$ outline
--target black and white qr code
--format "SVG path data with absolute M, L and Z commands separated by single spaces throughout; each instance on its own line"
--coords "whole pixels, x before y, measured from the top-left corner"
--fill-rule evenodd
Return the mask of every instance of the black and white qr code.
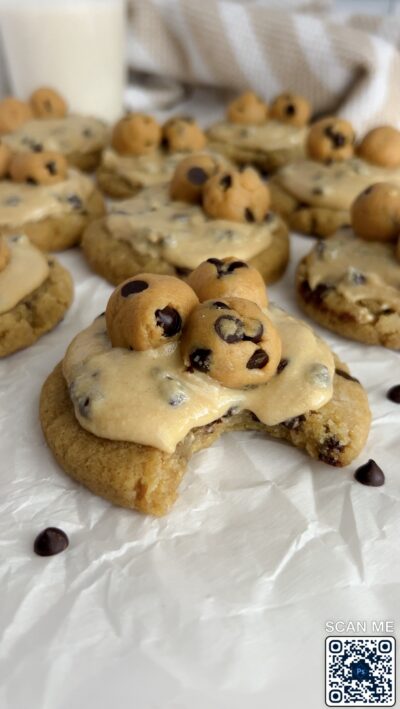
M 326 640 L 326 694 L 325 701 L 327 706 L 340 707 L 390 707 L 395 705 L 395 639 L 390 636 L 339 636 L 328 636 Z

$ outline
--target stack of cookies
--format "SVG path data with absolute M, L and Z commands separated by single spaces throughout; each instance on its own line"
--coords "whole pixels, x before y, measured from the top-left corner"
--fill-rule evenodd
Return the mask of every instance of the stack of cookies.
M 204 131 L 192 116 L 174 116 L 162 124 L 149 114 L 129 113 L 110 128 L 94 118 L 69 114 L 65 100 L 54 89 L 40 88 L 25 102 L 10 97 L 0 103 L 0 357 L 27 347 L 61 321 L 73 298 L 72 275 L 49 253 L 80 246 L 80 257 L 94 273 L 115 286 L 101 314 L 71 341 L 63 359 L 43 384 L 39 413 L 46 441 L 63 470 L 93 492 L 118 505 L 157 515 L 166 514 L 178 496 L 179 484 L 193 453 L 212 444 L 224 431 L 255 430 L 289 442 L 323 464 L 346 467 L 360 454 L 367 440 L 371 418 L 366 390 L 309 324 L 270 302 L 266 287 L 282 278 L 290 259 L 290 229 L 319 238 L 298 265 L 295 282 L 287 287 L 308 318 L 346 338 L 400 350 L 400 133 L 392 126 L 377 127 L 359 140 L 349 122 L 335 116 L 310 122 L 312 110 L 307 98 L 286 92 L 269 103 L 249 90 L 228 105 L 226 119 Z M 356 477 L 365 484 L 383 484 L 375 463 Z

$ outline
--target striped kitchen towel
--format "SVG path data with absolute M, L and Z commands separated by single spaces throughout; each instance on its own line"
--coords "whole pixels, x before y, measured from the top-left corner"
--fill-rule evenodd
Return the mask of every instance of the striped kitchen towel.
M 386 18 L 357 16 L 341 18 L 327 13 L 328 0 L 270 0 L 266 3 L 259 0 L 129 0 L 129 26 L 128 61 L 134 69 L 174 78 L 182 82 L 241 90 L 251 87 L 267 100 L 286 89 L 306 95 L 317 113 L 336 112 L 348 119 L 361 131 L 383 122 L 400 126 L 400 29 L 399 18 Z

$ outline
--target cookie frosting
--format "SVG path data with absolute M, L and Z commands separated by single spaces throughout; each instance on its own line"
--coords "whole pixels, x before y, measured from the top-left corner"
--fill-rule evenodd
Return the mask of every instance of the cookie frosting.
M 350 209 L 351 204 L 358 194 L 372 184 L 378 182 L 387 181 L 400 184 L 400 168 L 394 169 L 385 168 L 370 164 L 358 158 L 353 158 L 342 162 L 334 162 L 327 165 L 310 160 L 298 161 L 282 168 L 275 177 L 276 181 L 301 202 L 318 207 L 323 207 L 338 210 L 345 210 Z
M 87 154 L 102 149 L 108 138 L 108 128 L 104 123 L 97 119 L 91 117 L 72 114 L 64 118 L 54 119 L 39 119 L 26 122 L 23 126 L 13 133 L 3 136 L 2 140 L 15 152 L 23 152 L 35 150 L 51 150 L 67 155 L 74 153 Z
M 7 241 L 10 252 L 10 257 L 6 266 L 0 273 L 0 314 L 10 311 L 13 308 L 23 299 L 39 287 L 47 279 L 49 272 L 49 266 L 46 256 L 33 245 L 25 235 L 14 235 L 7 238 Z
M 321 284 L 335 287 L 336 291 L 349 301 L 358 303 L 362 306 L 362 301 L 377 301 L 384 304 L 389 309 L 393 309 L 400 313 L 400 264 L 396 261 L 393 244 L 373 242 L 366 242 L 354 236 L 350 229 L 343 229 L 334 236 L 316 246 L 305 259 L 307 270 L 307 279 L 312 290 L 316 289 Z M 374 319 L 374 314 L 370 309 L 361 307 L 358 313 L 359 321 L 368 322 Z
M 220 141 L 224 143 L 234 143 L 244 149 L 255 150 L 262 152 L 292 148 L 296 146 L 301 146 L 305 140 L 307 129 L 297 127 L 274 120 L 269 120 L 265 123 L 260 125 L 246 125 L 237 123 L 223 122 L 216 124 L 209 129 L 209 137 L 213 140 Z
M 100 437 L 115 440 L 129 441 L 151 446 L 172 453 L 178 444 L 194 427 L 206 425 L 231 411 L 250 410 L 265 424 L 273 425 L 313 410 L 318 410 L 331 399 L 334 368 L 333 356 L 326 344 L 316 336 L 308 325 L 290 316 L 272 305 L 266 312 L 277 327 L 282 340 L 282 357 L 280 370 L 267 384 L 248 390 L 228 389 L 206 375 L 196 371 L 190 372 L 185 369 L 177 342 L 168 343 L 159 348 L 141 352 L 112 347 L 107 334 L 104 316 L 100 316 L 85 330 L 78 334 L 69 347 L 63 362 L 63 372 L 68 386 L 76 417 L 82 427 Z
M 80 211 L 84 208 L 84 204 L 94 190 L 93 182 L 89 177 L 77 171 L 69 169 L 67 179 L 52 185 L 35 185 L 6 181 L 0 181 L 0 228 L 17 229 L 25 223 L 38 221 L 46 217 L 57 216 L 75 211 Z
M 111 207 L 111 211 L 106 220 L 107 228 L 115 239 L 130 242 L 138 252 L 164 260 L 176 267 L 192 269 L 209 257 L 224 258 L 233 254 L 239 259 L 248 260 L 270 246 L 273 232 L 280 226 L 279 218 L 270 213 L 266 222 L 260 224 L 235 222 L 208 218 L 200 206 L 171 200 L 166 186 L 147 187 L 134 197 Z
M 111 148 L 107 148 L 103 153 L 101 167 L 117 174 L 123 178 L 129 183 L 134 186 L 139 184 L 145 187 L 169 181 L 171 178 L 177 165 L 188 154 L 178 153 L 166 153 L 161 150 L 157 150 L 150 154 L 137 156 L 125 156 L 119 155 L 116 151 Z

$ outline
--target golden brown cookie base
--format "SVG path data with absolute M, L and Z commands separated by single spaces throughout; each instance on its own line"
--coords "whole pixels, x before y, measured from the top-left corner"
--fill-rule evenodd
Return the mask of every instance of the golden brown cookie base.
M 136 182 L 128 179 L 114 171 L 107 168 L 101 164 L 96 173 L 97 183 L 103 193 L 115 199 L 124 199 L 132 197 L 140 191 L 145 186 L 139 181 Z
M 308 205 L 299 201 L 281 186 L 276 177 L 273 177 L 268 183 L 271 195 L 271 208 L 283 217 L 292 230 L 308 235 L 324 238 L 331 236 L 339 229 L 350 224 L 350 213 L 346 210 L 335 210 L 327 208 Z
M 187 462 L 194 453 L 209 446 L 225 431 L 240 430 L 257 430 L 288 441 L 307 452 L 310 456 L 334 466 L 348 465 L 359 453 L 364 445 L 369 431 L 370 415 L 366 393 L 360 384 L 347 374 L 347 367 L 337 360 L 337 370 L 342 374 L 336 374 L 334 380 L 334 392 L 332 400 L 317 412 L 312 412 L 273 427 L 266 427 L 249 412 L 224 417 L 209 425 L 195 429 L 179 444 L 172 455 L 148 446 L 98 438 L 81 427 L 75 416 L 60 363 L 49 376 L 43 386 L 40 403 L 40 419 L 46 440 L 59 464 L 71 477 L 85 485 L 94 493 L 101 496 L 118 505 L 156 515 L 163 515 L 168 511 L 178 496 L 178 486 L 185 472 Z
M 184 277 L 190 272 L 176 269 L 165 261 L 137 252 L 130 243 L 116 239 L 112 236 L 107 227 L 106 218 L 95 221 L 89 225 L 82 238 L 82 247 L 87 260 L 94 271 L 115 285 L 142 272 L 174 275 Z M 289 236 L 285 224 L 281 222 L 279 228 L 274 235 L 270 246 L 262 252 L 249 260 L 250 264 L 259 270 L 267 284 L 273 283 L 283 275 L 289 259 Z
M 11 310 L 0 315 L 0 358 L 12 353 L 30 346 L 43 335 L 54 328 L 62 319 L 73 299 L 73 281 L 68 271 L 52 258 L 49 258 L 50 271 L 48 277 L 44 283 L 32 293 L 28 295 Z
M 19 225 L 17 229 L 2 228 L 0 232 L 6 234 L 17 231 L 20 231 L 27 235 L 33 244 L 42 250 L 48 252 L 52 252 L 64 250 L 74 246 L 80 241 L 82 234 L 86 227 L 95 219 L 101 216 L 105 213 L 105 206 L 103 198 L 101 194 L 98 190 L 94 190 L 90 197 L 84 205 L 84 212 L 75 211 L 69 212 L 60 216 L 52 217 L 48 217 L 36 222 L 29 222 Z
M 285 165 L 300 159 L 304 158 L 304 150 L 303 146 L 299 146 L 277 149 L 268 151 L 245 148 L 238 146 L 233 142 L 227 143 L 210 138 L 208 148 L 226 157 L 233 162 L 240 165 L 252 165 L 261 171 L 269 174 L 274 172 Z
M 102 154 L 102 148 L 88 153 L 75 152 L 67 154 L 66 158 L 70 166 L 77 168 L 85 172 L 93 172 L 97 168 L 100 163 Z
M 304 258 L 298 266 L 296 278 L 297 299 L 301 308 L 309 317 L 322 326 L 349 339 L 358 341 L 367 344 L 380 345 L 393 349 L 400 349 L 400 313 L 386 309 L 384 303 L 380 302 L 363 300 L 358 303 L 346 300 L 336 289 L 320 284 L 315 290 L 311 290 L 308 282 L 306 262 Z M 365 308 L 369 309 L 372 318 L 371 322 L 361 322 L 361 309 L 365 312 Z

